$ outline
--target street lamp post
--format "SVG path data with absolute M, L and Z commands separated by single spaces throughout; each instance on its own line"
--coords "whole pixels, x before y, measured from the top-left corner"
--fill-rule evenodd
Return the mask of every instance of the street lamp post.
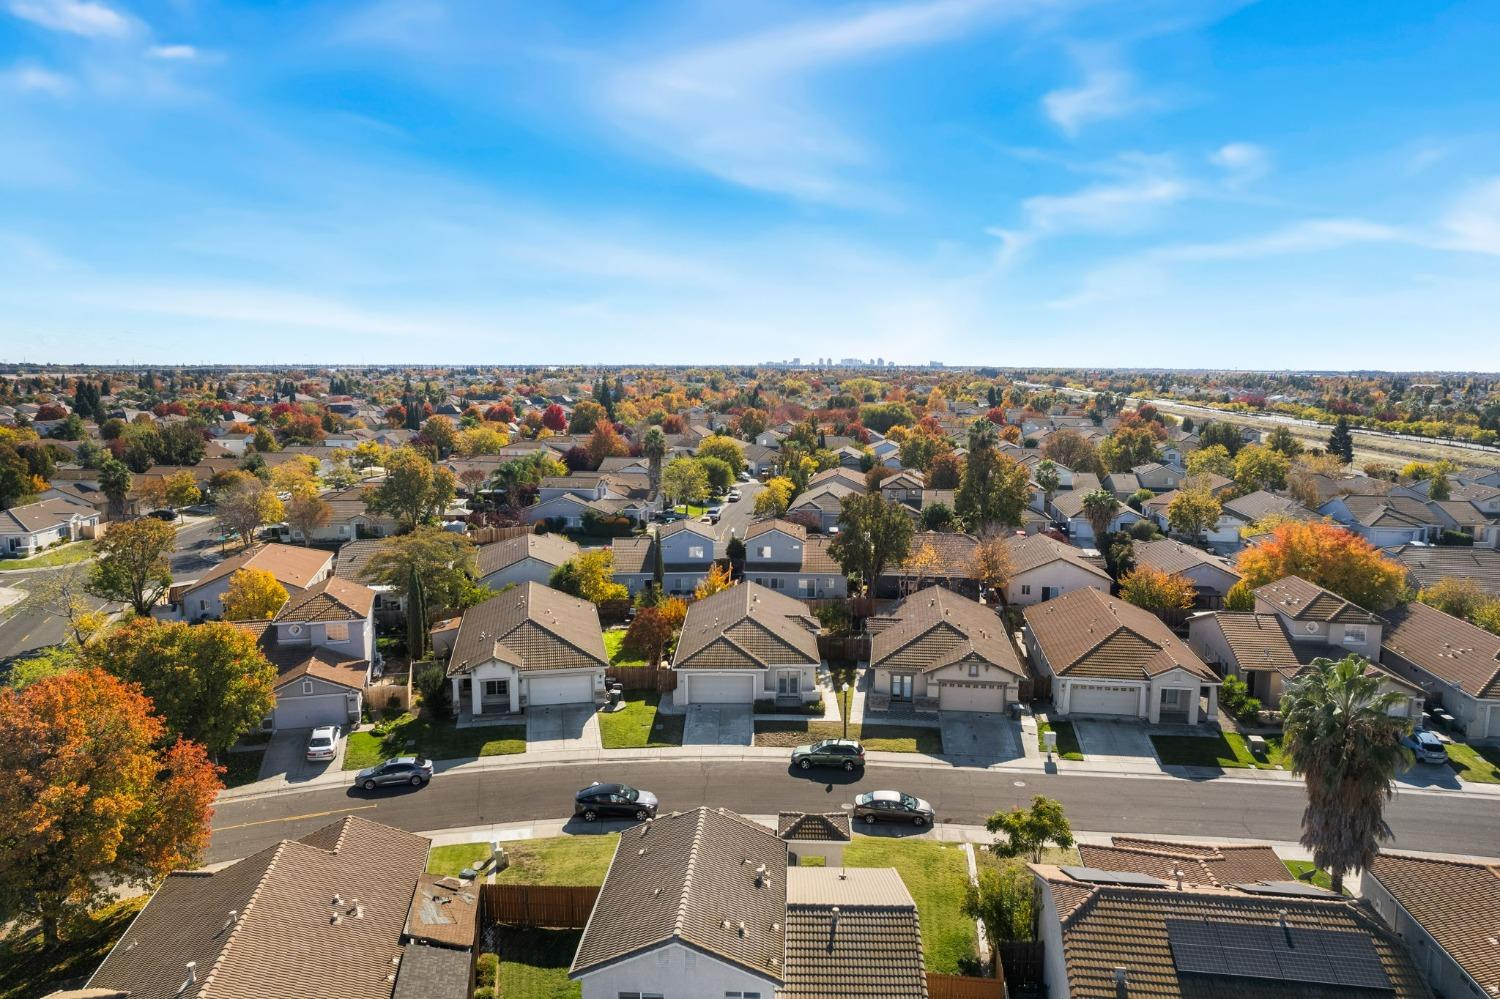
M 849 682 L 844 682 L 841 686 L 841 700 L 840 704 L 843 721 L 843 738 L 847 741 L 848 735 L 848 694 L 850 687 Z

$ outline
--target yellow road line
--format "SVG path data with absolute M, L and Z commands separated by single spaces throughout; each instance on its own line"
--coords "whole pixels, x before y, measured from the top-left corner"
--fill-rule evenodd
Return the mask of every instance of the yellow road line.
M 342 813 L 377 808 L 376 804 L 362 805 L 286 817 L 253 821 L 223 826 L 214 827 L 212 832 L 218 832 L 267 824 L 285 823 L 314 818 L 324 817 Z

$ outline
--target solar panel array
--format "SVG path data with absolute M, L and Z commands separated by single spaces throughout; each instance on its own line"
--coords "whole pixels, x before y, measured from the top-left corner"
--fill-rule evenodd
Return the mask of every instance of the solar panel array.
M 1074 880 L 1086 883 L 1112 885 L 1123 885 L 1159 888 L 1166 887 L 1166 882 L 1157 878 L 1135 872 L 1113 871 L 1081 866 L 1065 866 L 1060 869 Z
M 1359 933 L 1267 924 L 1234 923 L 1208 920 L 1166 919 L 1165 923 L 1175 965 L 1180 972 L 1395 991 L 1369 936 Z
M 1233 887 L 1248 894 L 1273 895 L 1282 896 L 1316 898 L 1336 898 L 1337 896 L 1331 891 L 1301 881 L 1264 881 L 1260 882 L 1234 884 Z

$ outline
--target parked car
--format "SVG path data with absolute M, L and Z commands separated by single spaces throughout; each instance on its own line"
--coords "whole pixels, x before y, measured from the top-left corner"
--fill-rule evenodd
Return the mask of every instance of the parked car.
M 575 815 L 581 816 L 586 822 L 593 822 L 601 818 L 619 817 L 632 818 L 641 821 L 655 817 L 658 806 L 658 799 L 653 793 L 622 784 L 595 782 L 575 794 Z
M 935 819 L 935 813 L 929 802 L 906 793 L 892 790 L 878 790 L 857 795 L 855 799 L 854 818 L 864 820 L 868 825 L 880 821 L 898 821 L 919 826 L 930 825 Z
M 741 471 L 738 476 L 738 481 L 746 483 L 753 481 L 752 477 L 748 471 Z
M 1444 764 L 1448 762 L 1448 755 L 1442 740 L 1433 732 L 1426 730 L 1418 730 L 1402 738 L 1402 744 L 1413 753 L 1418 762 L 1433 764 Z
M 814 766 L 839 766 L 848 771 L 865 766 L 865 752 L 863 746 L 855 740 L 837 739 L 828 739 L 815 743 L 796 747 L 792 754 L 792 763 L 800 769 L 807 770 Z
M 338 741 L 340 737 L 340 729 L 336 726 L 323 726 L 312 729 L 307 746 L 306 757 L 307 761 L 332 761 L 336 756 Z
M 737 488 L 732 488 L 727 495 L 727 500 L 730 502 L 738 502 L 742 497 L 741 491 Z
M 711 523 L 718 523 L 722 516 L 723 512 L 722 506 L 717 505 L 708 508 L 705 513 L 705 518 Z
M 356 776 L 356 784 L 366 790 L 374 790 L 377 786 L 400 785 L 409 785 L 419 787 L 430 781 L 433 771 L 432 761 L 420 757 L 412 756 L 403 756 L 390 759 L 371 767 L 360 770 Z
M 159 520 L 169 522 L 175 521 L 178 516 L 175 511 L 168 509 L 156 509 L 148 512 L 147 516 Z

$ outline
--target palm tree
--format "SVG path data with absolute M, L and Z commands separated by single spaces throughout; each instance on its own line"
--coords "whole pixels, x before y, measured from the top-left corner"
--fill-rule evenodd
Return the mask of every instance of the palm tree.
M 648 471 L 650 492 L 654 494 L 659 490 L 663 459 L 669 447 L 666 436 L 659 426 L 652 426 L 646 430 L 642 440 L 642 454 L 649 459 Z
M 1044 492 L 1044 504 L 1043 511 L 1050 516 L 1050 506 L 1053 496 L 1060 487 L 1060 475 L 1054 462 L 1049 459 L 1043 459 L 1036 467 L 1035 479 L 1037 486 Z
M 1106 489 L 1098 488 L 1085 494 L 1082 499 L 1082 511 L 1093 532 L 1094 544 L 1097 546 L 1103 543 L 1105 535 L 1118 507 L 1118 503 L 1114 495 Z
M 1308 800 L 1303 816 L 1302 845 L 1312 850 L 1314 863 L 1330 872 L 1334 889 L 1341 890 L 1346 871 L 1367 869 L 1378 851 L 1378 842 L 1393 835 L 1383 816 L 1384 803 L 1392 797 L 1395 776 L 1411 764 L 1411 755 L 1400 743 L 1410 724 L 1389 713 L 1404 697 L 1396 691 L 1381 691 L 1378 677 L 1367 673 L 1367 661 L 1351 654 L 1338 662 L 1321 657 L 1289 684 L 1282 698 L 1285 752 L 1295 772 L 1305 778 Z

